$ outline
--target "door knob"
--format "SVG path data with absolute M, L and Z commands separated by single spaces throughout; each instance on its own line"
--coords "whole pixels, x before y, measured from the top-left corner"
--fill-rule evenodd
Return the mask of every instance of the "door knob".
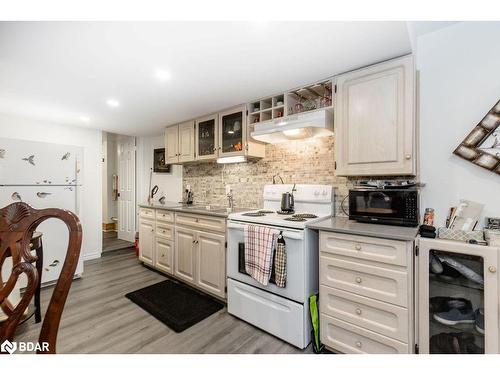
M 411 158 L 411 154 L 406 154 L 405 157 L 406 160 L 410 160 Z
M 488 272 L 495 273 L 496 273 L 496 267 L 492 266 L 489 266 L 488 270 L 490 271 Z
M 355 283 L 359 283 L 358 284 L 362 282 L 362 281 L 361 277 L 356 277 L 355 281 L 357 282 Z

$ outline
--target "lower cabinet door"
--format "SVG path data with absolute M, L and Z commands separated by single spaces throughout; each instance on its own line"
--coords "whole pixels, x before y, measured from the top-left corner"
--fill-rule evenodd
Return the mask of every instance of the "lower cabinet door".
M 320 332 L 321 340 L 326 346 L 343 353 L 352 354 L 409 354 L 409 346 L 407 344 L 359 327 L 329 316 L 325 314 L 320 314 Z
M 225 236 L 197 231 L 197 242 L 198 247 L 197 256 L 197 263 L 199 267 L 199 271 L 197 283 L 199 287 L 219 296 L 224 297 L 225 293 Z
M 191 283 L 195 283 L 196 267 L 196 258 L 195 254 L 196 238 L 196 231 L 189 229 L 176 227 L 175 232 L 175 242 L 176 244 L 174 254 L 174 275 L 182 279 Z
M 146 264 L 153 265 L 154 253 L 154 237 L 155 225 L 154 221 L 140 220 L 139 223 L 139 259 Z
M 173 256 L 174 248 L 173 241 L 164 239 L 157 236 L 155 246 L 155 267 L 160 270 L 169 274 L 173 274 Z

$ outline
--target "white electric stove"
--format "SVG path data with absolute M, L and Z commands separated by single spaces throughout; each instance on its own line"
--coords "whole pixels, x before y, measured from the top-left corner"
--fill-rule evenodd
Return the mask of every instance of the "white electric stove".
M 310 342 L 311 329 L 308 305 L 309 296 L 318 292 L 318 232 L 307 228 L 306 224 L 333 216 L 334 196 L 332 186 L 322 185 L 296 185 L 294 193 L 295 212 L 281 213 L 281 194 L 292 191 L 293 185 L 279 185 L 265 185 L 263 193 L 264 203 L 262 209 L 232 214 L 228 217 L 227 279 L 228 291 L 228 312 L 300 348 L 305 348 Z M 245 272 L 244 243 L 244 228 L 248 224 L 268 227 L 283 235 L 286 243 L 287 261 L 287 279 L 285 288 L 278 287 L 272 279 L 266 287 L 253 279 Z

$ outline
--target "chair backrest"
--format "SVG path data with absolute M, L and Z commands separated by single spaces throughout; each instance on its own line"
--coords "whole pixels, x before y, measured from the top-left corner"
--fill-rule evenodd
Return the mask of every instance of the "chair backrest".
M 50 218 L 56 218 L 61 220 L 67 225 L 69 232 L 69 238 L 67 251 L 62 269 L 46 311 L 39 337 L 39 344 L 48 343 L 48 350 L 39 353 L 56 353 L 56 342 L 61 316 L 77 265 L 80 253 L 82 237 L 82 230 L 78 217 L 70 211 L 52 208 L 39 210 L 33 208 L 25 203 L 17 202 L 0 209 L 0 271 L 7 257 L 12 257 L 12 271 L 5 283 L 0 272 L 0 307 L 8 318 L 0 323 L 0 344 L 6 340 L 13 341 L 15 332 L 25 311 L 34 295 L 39 277 L 36 269 L 33 264 L 37 258 L 31 253 L 29 245 L 33 234 L 39 224 Z M 8 297 L 14 288 L 21 274 L 25 274 L 27 278 L 27 285 L 24 293 L 18 304 L 14 306 L 9 302 Z

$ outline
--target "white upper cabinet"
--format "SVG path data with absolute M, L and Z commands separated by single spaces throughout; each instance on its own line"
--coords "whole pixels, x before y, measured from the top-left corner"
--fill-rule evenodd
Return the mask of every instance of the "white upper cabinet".
M 412 55 L 403 57 L 337 76 L 337 89 L 335 111 L 335 144 L 336 174 L 344 176 L 407 175 L 416 175 L 415 118 L 414 114 L 415 92 L 415 75 Z
M 178 125 L 170 126 L 166 128 L 165 133 L 166 163 L 169 164 L 188 162 L 195 160 L 195 142 L 194 138 L 195 134 L 195 128 L 194 121 L 189 121 Z
M 171 126 L 166 128 L 165 133 L 165 147 L 166 163 L 169 164 L 178 163 L 179 159 L 178 150 L 179 128 L 178 125 L 174 125 L 176 126 Z
M 179 125 L 179 162 L 187 162 L 195 160 L 194 133 L 195 126 L 193 121 L 189 121 Z
M 243 106 L 228 110 L 219 114 L 219 157 L 245 155 L 246 151 L 247 134 L 246 133 L 246 108 Z
M 217 113 L 213 115 L 207 116 L 196 120 L 195 140 L 196 160 L 215 160 L 218 156 L 218 143 L 219 139 L 218 130 L 218 118 Z

